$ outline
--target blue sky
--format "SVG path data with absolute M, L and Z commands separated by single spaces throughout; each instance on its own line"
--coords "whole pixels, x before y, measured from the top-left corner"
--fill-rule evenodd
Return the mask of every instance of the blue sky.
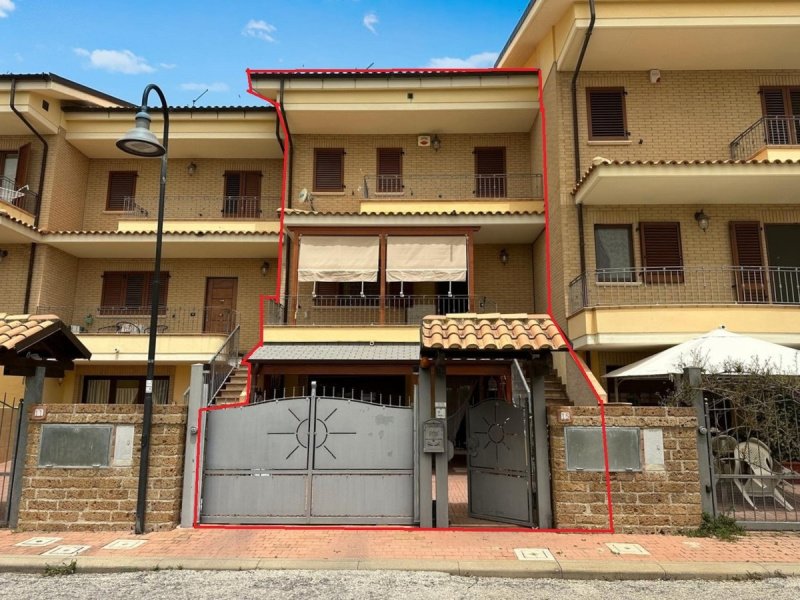
M 132 0 L 0 0 L 0 73 L 52 72 L 132 102 L 140 101 L 142 88 L 151 81 L 161 86 L 171 105 L 188 105 L 205 90 L 209 90 L 196 105 L 258 104 L 257 100 L 246 93 L 246 69 L 339 68 L 387 68 L 410 67 L 491 66 L 527 5 L 527 0 L 405 0 L 383 1 L 357 0 L 225 0 L 214 2 L 203 0 Z M 143 33 L 133 29 L 140 22 Z

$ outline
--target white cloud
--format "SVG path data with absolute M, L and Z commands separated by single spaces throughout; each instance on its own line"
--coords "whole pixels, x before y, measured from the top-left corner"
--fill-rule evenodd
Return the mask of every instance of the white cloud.
M 179 84 L 181 89 L 187 91 L 205 91 L 207 90 L 211 92 L 226 92 L 230 89 L 228 85 L 222 82 L 215 82 L 210 84 L 193 82 Z
M 170 70 L 175 68 L 178 66 L 174 63 L 159 63 L 159 67 L 166 70 Z
M 246 25 L 241 34 L 248 37 L 252 37 L 273 43 L 277 42 L 273 35 L 277 31 L 276 27 L 262 20 L 251 19 Z
M 14 11 L 16 7 L 12 0 L 0 0 L 0 18 L 4 18 L 8 17 L 10 13 Z
M 156 70 L 147 63 L 146 59 L 138 56 L 128 50 L 111 50 L 99 49 L 90 51 L 82 48 L 75 48 L 74 51 L 76 55 L 85 57 L 89 59 L 89 65 L 93 68 L 126 74 L 133 74 L 150 73 Z
M 378 34 L 374 26 L 379 22 L 378 16 L 374 12 L 370 12 L 365 14 L 362 22 L 365 27 L 375 35 L 379 35 Z
M 427 66 L 435 68 L 484 68 L 493 66 L 499 55 L 497 52 L 484 52 L 472 55 L 465 59 L 449 57 L 432 58 Z

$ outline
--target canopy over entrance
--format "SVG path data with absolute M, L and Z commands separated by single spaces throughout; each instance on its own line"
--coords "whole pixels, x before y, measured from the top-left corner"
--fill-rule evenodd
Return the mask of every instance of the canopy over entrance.
M 91 353 L 56 315 L 10 315 L 6 313 L 0 313 L 0 363 L 6 375 L 23 376 L 30 376 L 34 374 L 37 367 L 45 367 L 45 376 L 50 377 L 63 377 L 65 371 L 74 369 L 73 361 L 77 359 L 90 359 Z

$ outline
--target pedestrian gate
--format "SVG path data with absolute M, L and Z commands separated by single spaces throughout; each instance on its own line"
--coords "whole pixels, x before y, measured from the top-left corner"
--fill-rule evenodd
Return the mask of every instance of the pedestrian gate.
M 353 399 L 317 396 L 313 393 L 307 396 L 285 398 L 240 406 L 206 410 L 199 517 L 200 523 L 367 524 L 412 524 L 415 519 L 415 464 L 413 407 L 391 406 Z

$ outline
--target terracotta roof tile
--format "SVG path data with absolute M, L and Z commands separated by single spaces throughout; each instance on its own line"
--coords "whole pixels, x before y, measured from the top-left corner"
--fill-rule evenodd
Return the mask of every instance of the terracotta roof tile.
M 429 349 L 460 350 L 535 350 L 547 349 L 558 350 L 567 348 L 566 342 L 549 316 L 532 314 L 502 314 L 498 313 L 484 314 L 467 313 L 429 316 L 423 319 L 421 333 L 422 347 Z
M 41 230 L 41 235 L 110 235 L 119 236 L 142 235 L 151 235 L 155 236 L 156 232 L 152 230 L 125 231 L 115 230 L 59 230 L 55 231 L 45 230 Z M 207 236 L 232 235 L 254 236 L 265 235 L 275 235 L 275 232 L 265 231 L 237 231 L 235 230 L 227 231 L 205 230 L 200 229 L 189 231 L 165 231 L 164 235 L 194 236 L 199 235 Z
M 375 218 L 397 216 L 418 216 L 422 217 L 437 216 L 451 216 L 455 215 L 474 216 L 517 216 L 542 215 L 545 211 L 519 211 L 497 210 L 475 211 L 460 211 L 456 210 L 431 212 L 409 211 L 368 212 L 350 211 L 328 211 L 324 212 L 290 208 L 285 210 L 286 216 L 329 217 L 333 216 L 340 217 L 361 217 L 366 218 L 370 217 Z
M 60 320 L 58 316 L 50 314 L 40 315 L 16 314 L 0 313 L 0 347 L 9 350 L 13 350 L 17 344 L 38 333 Z

